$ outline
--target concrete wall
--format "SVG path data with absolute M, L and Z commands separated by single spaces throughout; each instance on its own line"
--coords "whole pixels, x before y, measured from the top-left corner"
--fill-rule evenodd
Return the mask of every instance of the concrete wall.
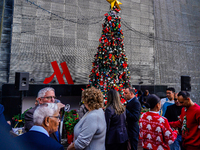
M 155 38 L 158 38 L 155 41 L 155 47 L 154 51 L 155 53 L 156 75 L 155 80 L 155 84 L 162 84 L 175 87 L 177 91 L 181 91 L 181 86 L 180 82 L 181 80 L 181 76 L 191 76 L 191 95 L 192 99 L 198 103 L 200 103 L 200 69 L 199 65 L 200 61 L 200 29 L 199 25 L 200 21 L 200 0 L 179 0 L 181 1 L 173 0 L 154 0 L 155 25 L 155 29 L 156 33 Z
M 33 78 L 36 84 L 43 82 L 45 78 L 50 76 L 53 72 L 50 62 L 54 61 L 60 63 L 66 61 L 73 79 L 76 80 L 76 84 L 87 84 L 89 75 L 92 67 L 92 62 L 97 51 L 101 34 L 104 14 L 109 11 L 109 3 L 105 0 L 32 0 L 28 2 L 24 0 L 14 0 L 13 24 L 11 54 L 11 60 L 9 79 L 10 84 L 14 82 L 15 72 L 30 72 L 30 79 Z M 186 75 L 191 76 L 192 88 L 192 98 L 199 103 L 200 81 L 199 77 L 200 69 L 198 65 L 200 60 L 199 45 L 200 36 L 199 27 L 200 14 L 199 13 L 200 8 L 199 0 L 121 0 L 121 15 L 122 21 L 121 23 L 124 35 L 124 41 L 131 74 L 131 84 L 137 84 L 142 80 L 144 85 L 163 85 L 174 86 L 178 92 L 181 86 L 180 83 L 180 75 Z
M 108 12 L 110 5 L 107 1 L 97 0 L 90 0 L 86 1 L 80 0 L 69 1 L 59 0 L 52 1 L 46 0 L 37 0 L 34 4 L 30 5 L 33 1 L 28 2 L 20 0 L 16 0 L 14 7 L 13 30 L 10 77 L 10 83 L 14 82 L 14 76 L 16 71 L 26 72 L 30 72 L 30 78 L 34 78 L 37 83 L 42 83 L 46 77 L 49 77 L 53 72 L 50 62 L 55 61 L 59 63 L 66 61 L 73 79 L 76 80 L 76 84 L 88 84 L 88 74 L 89 76 L 92 66 L 92 62 L 97 51 L 97 49 L 101 35 L 104 14 Z M 138 84 L 139 80 L 143 80 L 144 84 L 154 84 L 154 69 L 153 46 L 153 40 L 148 38 L 149 35 L 154 36 L 154 26 L 153 5 L 152 1 L 128 0 L 122 0 L 123 5 L 121 7 L 122 28 L 124 33 L 124 41 L 126 49 L 126 54 L 128 58 L 131 73 L 132 83 Z
M 2 84 L 3 83 L 7 83 L 9 79 L 9 75 L 10 69 L 9 70 L 10 64 L 10 60 L 11 46 L 12 28 L 12 22 L 13 16 L 12 18 L 13 10 L 13 0 L 1 0 L 0 5 L 0 88 Z

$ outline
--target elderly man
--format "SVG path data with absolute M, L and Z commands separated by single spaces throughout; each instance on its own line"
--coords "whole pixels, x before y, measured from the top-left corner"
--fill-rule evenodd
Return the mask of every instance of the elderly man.
M 60 109 L 59 110 L 58 104 L 52 103 L 45 103 L 40 105 L 39 105 L 34 112 L 33 117 L 34 126 L 31 128 L 29 132 L 25 133 L 24 134 L 17 137 L 15 139 L 18 145 L 19 147 L 20 145 L 23 149 L 32 150 L 64 150 L 63 146 L 48 136 L 52 133 L 58 130 L 59 123 L 60 121 L 60 117 L 59 113 Z
M 200 110 L 200 106 L 195 103 L 191 100 L 190 95 L 189 93 L 185 91 L 182 91 L 178 93 L 178 100 L 181 105 L 182 106 L 183 106 L 179 120 L 174 122 L 169 122 L 170 126 L 174 128 L 182 128 L 182 131 L 183 149 L 188 150 L 200 150 Z
M 130 142 L 131 148 L 131 150 L 137 150 L 138 141 L 139 135 L 139 127 L 138 123 L 141 110 L 141 106 L 139 101 L 138 100 L 135 96 L 135 90 L 131 88 L 126 88 L 124 94 L 125 99 L 127 100 L 126 113 L 127 129 Z
M 54 89 L 50 87 L 48 87 L 41 89 L 38 93 L 37 100 L 39 104 L 39 105 L 45 103 L 54 103 L 55 101 L 55 91 Z M 36 106 L 35 107 L 31 109 L 26 112 L 24 117 L 25 119 L 25 130 L 28 131 L 29 131 L 34 124 L 33 119 L 33 114 L 36 109 L 38 105 Z M 60 143 L 60 136 L 58 131 L 57 131 L 54 133 L 50 134 L 50 138 L 51 137 Z M 60 108 L 64 107 L 64 105 L 60 103 L 58 103 L 58 107 Z

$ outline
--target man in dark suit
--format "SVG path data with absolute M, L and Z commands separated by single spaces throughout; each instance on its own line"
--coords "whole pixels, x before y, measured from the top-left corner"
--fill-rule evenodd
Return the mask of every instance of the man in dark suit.
M 139 134 L 139 127 L 138 123 L 140 115 L 141 110 L 141 106 L 139 101 L 138 100 L 135 96 L 135 90 L 132 88 L 126 88 L 124 94 L 126 101 L 127 99 L 126 113 L 127 129 L 130 143 L 131 147 L 131 150 L 137 150 Z
M 35 109 L 33 116 L 34 124 L 34 125 L 30 130 L 30 131 L 23 134 L 15 138 L 16 145 L 24 148 L 25 146 L 26 150 L 64 150 L 63 146 L 48 136 L 52 133 L 58 130 L 59 123 L 60 121 L 60 117 L 59 113 L 60 109 L 59 110 L 58 104 L 54 103 L 45 103 L 40 105 Z
M 4 130 L 8 132 L 11 130 L 11 125 L 10 121 L 6 121 L 4 114 L 3 115 L 4 110 L 4 106 L 0 104 L 0 124 L 3 129 Z
M 46 87 L 46 88 L 41 89 L 38 93 L 37 99 L 35 100 L 37 100 L 39 104 L 33 108 L 29 110 L 26 112 L 24 117 L 25 119 L 25 130 L 28 131 L 29 131 L 34 124 L 33 121 L 33 114 L 36 109 L 38 105 L 45 103 L 55 103 L 55 91 L 54 89 L 50 87 Z M 60 137 L 59 131 L 57 131 L 55 132 L 51 134 L 50 133 L 50 137 L 54 139 L 58 142 L 60 143 L 61 142 Z M 58 103 L 59 108 L 61 108 L 65 106 L 61 103 Z

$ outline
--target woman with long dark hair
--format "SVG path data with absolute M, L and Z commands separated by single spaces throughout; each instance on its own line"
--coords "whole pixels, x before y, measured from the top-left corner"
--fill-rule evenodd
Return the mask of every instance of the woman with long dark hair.
M 127 144 L 128 136 L 126 126 L 126 118 L 125 109 L 123 105 L 121 103 L 119 94 L 116 90 L 112 89 L 108 92 L 108 98 L 106 107 L 105 112 L 105 116 L 107 125 L 106 140 L 106 150 L 126 150 L 127 148 Z

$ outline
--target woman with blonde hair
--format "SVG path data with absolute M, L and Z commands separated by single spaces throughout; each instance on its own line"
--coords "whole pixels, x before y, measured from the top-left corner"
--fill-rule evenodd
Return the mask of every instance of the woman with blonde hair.
M 76 125 L 74 129 L 74 142 L 70 144 L 67 150 L 105 150 L 105 147 L 106 125 L 104 113 L 102 108 L 103 106 L 103 96 L 100 90 L 94 88 L 90 88 L 85 90 L 82 92 L 82 99 L 86 108 L 88 109 L 88 111 L 81 119 Z
M 125 109 L 123 105 L 121 104 L 120 97 L 118 91 L 111 89 L 108 93 L 108 99 L 105 112 L 105 116 L 107 125 L 106 140 L 106 150 L 126 150 L 128 137 L 126 126 L 126 118 Z

